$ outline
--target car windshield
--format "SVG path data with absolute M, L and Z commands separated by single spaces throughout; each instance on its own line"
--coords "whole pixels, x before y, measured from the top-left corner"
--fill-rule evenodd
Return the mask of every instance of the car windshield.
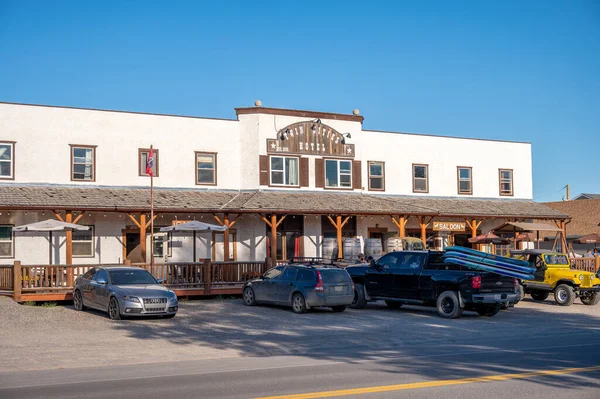
M 548 254 L 544 256 L 545 260 L 548 265 L 568 265 L 569 263 L 566 255 L 554 255 Z
M 148 284 L 157 284 L 157 282 L 151 274 L 144 270 L 113 270 L 109 272 L 110 277 L 112 285 L 119 285 Z

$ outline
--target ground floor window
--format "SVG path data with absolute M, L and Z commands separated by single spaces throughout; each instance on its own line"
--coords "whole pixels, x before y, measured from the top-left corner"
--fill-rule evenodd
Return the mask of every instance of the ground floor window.
M 153 245 L 153 253 L 154 257 L 159 257 L 172 256 L 172 247 L 171 243 L 172 237 L 172 233 L 159 232 L 161 227 L 155 227 L 153 237 L 154 240 Z
M 94 242 L 95 231 L 95 227 L 92 225 L 89 230 L 73 231 L 72 236 L 72 243 L 73 257 L 94 257 L 95 253 Z
M 0 258 L 10 258 L 14 257 L 14 240 L 13 225 L 0 225 Z

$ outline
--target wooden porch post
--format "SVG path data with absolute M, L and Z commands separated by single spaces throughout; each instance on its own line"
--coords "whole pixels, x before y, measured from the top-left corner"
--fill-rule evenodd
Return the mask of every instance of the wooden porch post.
M 429 221 L 425 222 L 425 218 L 426 217 L 422 216 L 419 218 L 419 222 L 421 231 L 421 240 L 422 240 L 425 247 L 427 247 L 426 238 L 427 240 L 426 234 L 426 230 L 429 225 L 433 219 L 433 217 L 430 218 Z
M 225 213 L 222 221 L 217 215 L 213 215 L 216 221 L 222 226 L 226 227 L 228 229 L 223 232 L 224 236 L 224 260 L 229 262 L 230 258 L 230 252 L 229 248 L 230 236 L 230 228 L 235 224 L 237 220 L 242 214 L 239 214 L 232 220 L 229 219 L 229 214 Z
M 597 273 L 600 269 L 600 256 L 595 256 L 594 265 L 594 272 Z
M 343 246 L 342 231 L 343 227 L 349 220 L 351 216 L 346 217 L 342 223 L 342 216 L 337 214 L 335 222 L 332 217 L 328 215 L 329 222 L 336 228 L 337 235 L 338 251 L 337 258 L 342 260 L 343 256 Z
M 271 229 L 271 238 L 270 240 L 272 268 L 276 266 L 277 256 L 276 250 L 277 248 L 277 228 L 283 221 L 287 215 L 283 215 L 278 222 L 276 214 L 271 214 L 270 222 L 265 216 L 261 215 L 261 217 L 265 222 Z
M 483 221 L 478 221 L 474 219 L 470 221 L 466 219 L 466 221 L 467 226 L 471 229 L 471 233 L 473 239 L 477 236 L 477 231 L 481 225 Z M 475 248 L 479 250 L 480 249 L 480 245 L 479 244 L 475 244 Z
M 394 224 L 398 227 L 399 237 L 404 239 L 405 235 L 405 227 L 408 220 L 408 218 L 404 216 L 399 216 L 397 221 L 393 215 L 390 216 Z
M 18 303 L 21 299 L 22 283 L 22 270 L 20 261 L 14 261 L 13 268 L 13 300 Z

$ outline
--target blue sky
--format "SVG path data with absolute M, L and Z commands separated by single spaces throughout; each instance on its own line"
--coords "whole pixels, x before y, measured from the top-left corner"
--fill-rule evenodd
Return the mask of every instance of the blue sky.
M 600 4 L 597 0 L 545 1 L 365 1 L 226 1 L 117 1 L 0 1 L 0 101 L 19 102 L 234 118 L 233 107 L 248 106 L 260 98 L 265 106 L 349 113 L 357 107 L 365 117 L 363 128 L 533 142 L 534 198 L 540 201 L 561 200 L 563 186 L 569 182 L 572 193 L 600 191 Z

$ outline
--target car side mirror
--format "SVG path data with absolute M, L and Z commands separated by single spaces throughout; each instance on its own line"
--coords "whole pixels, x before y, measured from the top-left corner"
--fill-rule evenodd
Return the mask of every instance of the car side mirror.
M 161 278 L 157 278 L 156 280 L 158 284 L 163 284 L 164 280 Z
M 97 283 L 102 285 L 106 285 L 107 283 L 107 281 L 103 279 L 100 279 L 96 280 Z

